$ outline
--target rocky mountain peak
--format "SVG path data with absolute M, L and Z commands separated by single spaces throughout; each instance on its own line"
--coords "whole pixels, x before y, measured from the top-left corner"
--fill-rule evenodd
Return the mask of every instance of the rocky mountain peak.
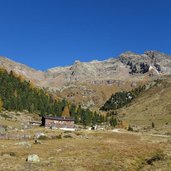
M 58 67 L 52 68 L 44 72 L 34 70 L 34 69 L 30 68 L 25 65 L 18 63 L 8 59 L 9 58 L 0 57 L 0 66 L 5 68 L 10 71 L 12 70 L 19 74 L 24 75 L 28 79 L 35 80 L 39 80 L 38 84 L 45 86 L 54 87 L 61 87 L 68 84 L 76 82 L 88 82 L 86 81 L 93 82 L 99 80 L 113 80 L 129 78 L 133 74 L 143 74 L 149 71 L 149 67 L 151 66 L 156 69 L 160 73 L 167 74 L 171 74 L 171 56 L 165 54 L 157 51 L 151 50 L 152 51 L 147 51 L 143 54 L 139 54 L 129 51 L 123 53 L 117 58 L 113 58 L 113 57 L 103 61 L 96 60 L 88 62 L 81 62 L 77 59 L 74 64 L 70 66 L 62 67 Z
M 156 69 L 159 73 L 168 74 L 170 73 L 171 75 L 170 65 L 171 67 L 171 56 L 165 54 L 157 51 L 151 50 L 152 51 L 147 51 L 143 53 L 145 54 L 137 54 L 130 52 L 123 53 L 119 56 L 119 60 L 126 65 L 127 65 L 130 67 L 131 71 L 130 73 L 133 74 L 137 73 L 141 73 L 143 74 L 149 71 L 149 67 L 151 66 Z

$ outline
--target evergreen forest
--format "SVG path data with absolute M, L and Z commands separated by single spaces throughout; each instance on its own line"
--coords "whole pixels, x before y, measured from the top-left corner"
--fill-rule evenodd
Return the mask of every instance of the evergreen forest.
M 110 97 L 100 109 L 101 110 L 107 111 L 111 110 L 115 110 L 123 107 L 127 105 L 135 98 L 139 95 L 146 90 L 146 85 L 142 85 L 144 86 L 140 86 L 130 91 L 127 91 L 117 92 Z

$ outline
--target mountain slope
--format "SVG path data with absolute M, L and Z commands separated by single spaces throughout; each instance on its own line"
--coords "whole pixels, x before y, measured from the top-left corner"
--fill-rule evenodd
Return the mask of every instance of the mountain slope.
M 113 93 L 124 90 L 129 90 L 147 82 L 155 77 L 160 77 L 163 75 L 171 75 L 171 56 L 155 51 L 148 51 L 143 54 L 136 54 L 132 52 L 128 52 L 122 53 L 119 57 L 115 58 L 111 58 L 103 61 L 98 61 L 84 62 L 76 61 L 73 65 L 64 67 L 58 67 L 52 68 L 44 72 L 35 70 L 26 66 L 27 65 L 20 64 L 3 57 L 0 57 L 0 66 L 8 70 L 8 71 L 13 70 L 14 72 L 24 76 L 27 80 L 31 80 L 33 82 L 38 86 L 47 88 L 62 97 L 66 97 L 70 100 L 83 105 L 91 107 L 92 106 L 101 106 L 111 95 Z
M 8 71 L 13 71 L 17 74 L 22 76 L 28 80 L 32 81 L 33 82 L 37 85 L 40 86 L 42 81 L 44 78 L 44 73 L 42 71 L 38 71 L 23 64 L 15 62 L 5 57 L 0 56 L 0 68 L 3 68 L 7 70 Z
M 88 109 L 83 109 L 80 105 L 78 106 L 72 103 L 68 103 L 65 99 L 61 100 L 58 99 L 53 95 L 47 92 L 43 89 L 37 88 L 31 83 L 27 81 L 22 79 L 20 76 L 16 76 L 16 75 L 12 70 L 9 74 L 6 70 L 0 68 L 0 113 L 1 114 L 3 115 L 5 113 L 1 113 L 3 109 L 10 111 L 20 111 L 22 112 L 27 111 L 31 113 L 34 113 L 44 115 L 59 116 L 70 117 L 70 116 L 74 118 L 76 123 L 82 124 L 86 126 L 91 124 L 94 123 L 99 123 L 104 122 L 105 118 L 101 115 L 96 112 L 93 112 Z
M 118 110 L 119 116 L 119 118 L 126 122 L 128 124 L 133 125 L 137 125 L 143 127 L 151 127 L 152 123 L 152 121 L 155 125 L 156 129 L 164 129 L 169 132 L 170 130 L 171 132 L 171 77 L 167 76 L 158 83 L 158 84 L 142 94 L 131 102 L 127 107 L 123 107 L 122 109 Z

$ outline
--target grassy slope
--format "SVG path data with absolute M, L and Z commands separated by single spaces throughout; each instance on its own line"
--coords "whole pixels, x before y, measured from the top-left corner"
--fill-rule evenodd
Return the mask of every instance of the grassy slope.
M 141 79 L 143 80 L 136 81 L 136 86 L 131 86 L 132 82 L 133 81 L 125 81 L 121 83 L 118 85 L 117 83 L 111 84 L 100 84 L 95 85 L 87 83 L 78 84 L 77 87 L 67 88 L 60 93 L 62 94 L 58 94 L 58 96 L 65 97 L 67 97 L 67 99 L 73 101 L 78 104 L 88 104 L 92 99 L 94 103 L 93 108 L 98 109 L 110 98 L 112 94 L 117 92 L 124 91 L 129 91 L 134 88 L 137 87 L 142 84 L 144 84 L 148 81 L 145 79 Z M 74 94 L 74 96 L 72 96 L 70 95 Z
M 171 77 L 167 77 L 167 79 L 162 80 L 160 84 L 159 85 L 154 87 L 142 94 L 137 98 L 132 101 L 133 102 L 126 107 L 125 107 L 119 110 L 120 116 L 127 124 L 133 124 L 143 126 L 151 126 L 151 123 L 154 122 L 156 127 L 160 128 L 164 128 L 171 131 Z

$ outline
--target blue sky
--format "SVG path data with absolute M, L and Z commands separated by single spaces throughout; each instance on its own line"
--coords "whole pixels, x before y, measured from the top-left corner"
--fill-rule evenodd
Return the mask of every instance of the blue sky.
M 56 66 L 63 66 L 72 64 L 75 60 L 86 61 L 95 60 L 93 59 L 103 60 L 109 57 L 115 57 L 125 51 L 133 51 L 138 53 L 142 53 L 147 50 L 158 50 L 166 53 L 171 54 L 171 0 L 0 0 L 0 54 L 14 60 L 40 70 L 44 70 Z

